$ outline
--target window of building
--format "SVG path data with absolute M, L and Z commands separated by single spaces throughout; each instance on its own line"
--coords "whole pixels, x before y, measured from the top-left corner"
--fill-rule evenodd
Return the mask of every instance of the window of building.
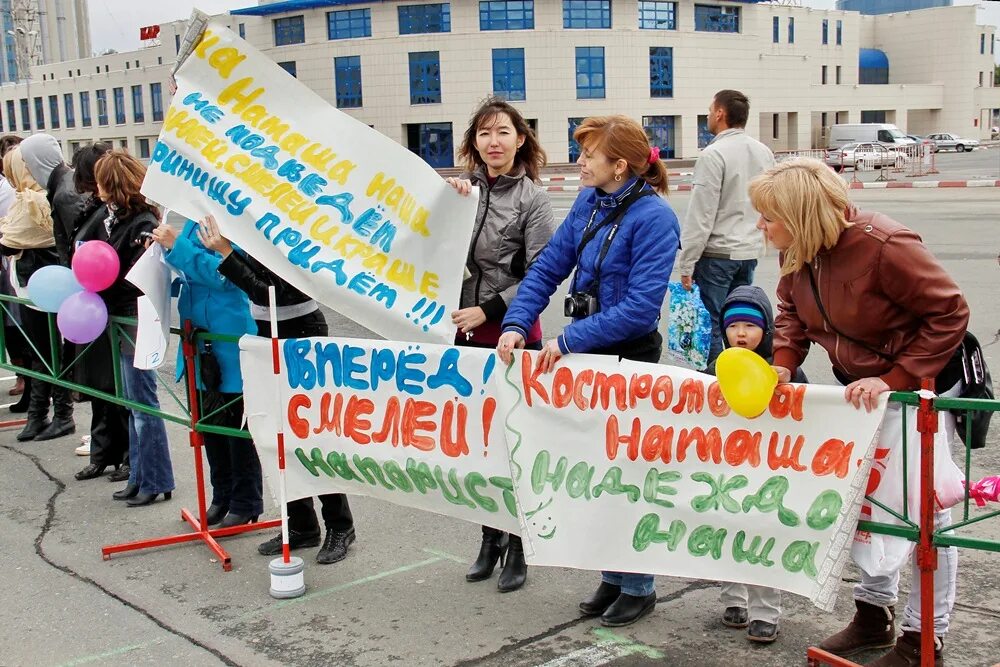
M 125 61 L 126 70 L 132 69 L 129 61 Z
M 240 38 L 245 39 L 246 34 L 245 31 L 245 23 L 239 23 L 238 26 L 238 33 Z M 148 146 L 148 142 L 147 140 L 147 144 Z
M 706 148 L 713 139 L 715 135 L 710 132 L 708 128 L 708 115 L 699 115 L 697 119 L 698 146 L 699 150 Z
M 882 110 L 870 110 L 861 112 L 861 123 L 886 123 L 886 111 Z
M 371 11 L 367 8 L 362 9 L 342 10 L 327 13 L 328 29 L 328 40 L 334 40 L 367 37 L 371 37 Z
M 150 94 L 151 100 L 152 118 L 154 122 L 161 122 L 163 118 L 162 84 L 158 82 L 150 84 Z
M 574 134 L 579 125 L 583 122 L 584 118 L 580 117 L 575 118 L 568 118 L 568 159 L 570 163 L 575 162 L 579 159 L 581 152 L 581 148 L 579 144 L 574 138 Z
M 442 99 L 439 52 L 435 51 L 409 53 L 410 104 L 425 104 L 440 103 Z
M 479 4 L 480 14 L 480 30 L 486 31 L 491 30 L 529 30 L 534 29 L 534 0 L 481 0 Z
M 19 99 L 20 105 L 20 114 L 22 131 L 31 131 L 30 107 L 29 100 L 25 98 Z
M 794 17 L 789 17 L 788 24 L 788 43 L 791 44 L 795 42 L 795 22 Z
M 835 69 L 835 82 L 838 86 L 842 83 L 841 79 L 841 75 L 842 69 L 840 65 L 837 65 Z
M 7 126 L 8 132 L 16 132 L 17 128 L 15 114 L 15 104 L 13 100 L 6 100 L 7 122 Z
M 660 158 L 675 158 L 675 129 L 677 122 L 677 116 L 644 116 L 642 124 L 651 145 L 660 148 Z
M 983 87 L 984 79 L 983 72 L 980 71 L 978 74 L 979 76 L 979 84 L 978 82 L 979 87 Z
M 65 124 L 67 128 L 75 128 L 75 124 L 74 101 L 72 93 L 65 93 L 63 96 L 63 104 L 64 108 Z
M 826 112 L 822 112 L 821 115 L 821 129 L 827 127 L 828 119 L 828 113 Z
M 492 49 L 493 73 L 493 93 L 511 101 L 524 101 L 526 96 L 525 58 L 523 48 Z
M 740 14 L 739 7 L 728 6 L 695 4 L 695 31 L 738 33 Z
M 296 61 L 284 61 L 280 62 L 275 63 L 283 69 L 292 76 L 297 78 L 297 66 Z
M 605 70 L 604 47 L 576 47 L 576 85 L 577 99 L 605 99 Z
M 677 2 L 660 0 L 656 1 L 639 0 L 638 6 L 639 18 L 639 29 L 676 30 Z
M 360 56 L 343 56 L 334 58 L 336 104 L 337 108 L 359 108 L 363 106 L 361 67 Z
M 827 84 L 827 79 L 828 65 L 821 65 L 821 84 Z
M 144 109 L 142 89 L 142 85 L 132 85 L 131 90 L 134 123 L 140 123 L 144 122 Z
M 150 151 L 150 144 L 148 138 L 137 138 L 138 150 L 140 159 L 149 159 L 151 154 Z
M 883 51 L 876 49 L 866 49 L 864 48 L 859 50 L 859 72 L 858 79 L 859 83 L 867 85 L 876 84 L 884 85 L 889 83 L 889 59 Z
M 421 123 L 407 125 L 407 147 L 434 168 L 446 168 L 454 166 L 453 132 L 451 123 Z
M 175 53 L 179 53 L 180 47 L 180 38 L 181 38 L 180 34 L 175 34 Z
M 162 65 L 163 64 L 162 60 L 162 56 L 158 56 L 157 59 L 157 63 L 158 65 Z
M 40 130 L 45 129 L 44 106 L 42 97 L 35 97 L 34 100 L 35 125 L 36 129 Z
M 305 43 L 304 28 L 304 15 L 297 16 L 274 19 L 273 22 L 274 44 L 277 46 Z
M 124 124 L 126 121 L 124 90 L 122 87 L 115 87 L 113 90 L 113 100 L 116 124 Z
M 843 20 L 836 20 L 836 45 L 842 45 L 843 29 Z
M 822 20 L 821 42 L 824 46 L 828 44 L 829 21 L 826 19 Z
M 611 5 L 610 0 L 563 0 L 563 21 L 565 29 L 608 29 L 612 28 L 611 19 Z
M 402 5 L 398 7 L 399 34 L 438 33 L 446 33 L 451 31 L 450 10 L 450 3 L 438 3 L 436 4 L 412 5 Z
M 980 38 L 980 52 L 981 54 L 985 54 L 985 41 L 986 35 L 981 33 Z
M 772 20 L 772 39 L 773 43 L 779 43 L 780 39 L 780 17 L 775 16 Z
M 779 139 L 779 114 L 772 114 L 772 139 Z
M 58 98 L 58 95 L 50 95 L 48 99 L 49 101 L 49 112 L 51 129 L 60 129 L 60 122 Z
M 669 98 L 673 97 L 672 47 L 650 47 L 649 52 L 650 78 L 650 96 L 654 98 Z
M 92 127 L 92 122 L 90 100 L 90 96 L 89 91 L 83 91 L 79 93 L 81 112 L 81 121 L 82 127 Z

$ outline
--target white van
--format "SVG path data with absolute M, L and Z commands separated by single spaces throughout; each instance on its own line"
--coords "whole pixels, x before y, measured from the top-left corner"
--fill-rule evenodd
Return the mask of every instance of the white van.
M 893 124 L 875 123 L 859 123 L 857 124 L 837 124 L 832 126 L 830 134 L 829 147 L 835 149 L 851 143 L 878 142 L 888 144 L 902 145 L 915 144 L 916 142 L 908 137 Z

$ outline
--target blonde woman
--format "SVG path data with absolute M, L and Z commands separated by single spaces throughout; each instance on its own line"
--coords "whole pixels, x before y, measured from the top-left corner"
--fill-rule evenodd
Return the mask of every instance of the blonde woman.
M 15 147 L 3 156 L 3 173 L 16 192 L 8 213 L 0 221 L 0 251 L 12 259 L 11 279 L 19 293 L 25 293 L 29 279 L 41 267 L 60 263 L 55 246 L 51 209 L 45 192 L 32 176 L 27 167 L 20 147 Z M 32 381 L 30 389 L 26 426 L 17 436 L 17 441 L 46 440 L 74 433 L 73 404 L 68 390 L 43 381 Z M 54 361 L 48 342 L 50 334 L 48 314 L 32 308 L 20 308 L 22 323 L 27 340 L 33 341 L 36 352 L 32 351 L 30 365 L 36 372 L 49 373 Z M 48 418 L 50 399 L 53 404 L 54 419 L 50 422 Z
M 800 366 L 813 342 L 828 351 L 834 374 L 845 387 L 845 399 L 857 408 L 871 411 L 884 392 L 918 389 L 921 378 L 936 378 L 937 394 L 956 395 L 961 387 L 961 361 L 955 355 L 968 325 L 969 308 L 959 287 L 932 255 L 917 234 L 883 214 L 860 211 L 849 202 L 846 184 L 819 160 L 799 159 L 780 164 L 751 181 L 749 192 L 754 207 L 761 215 L 758 226 L 781 253 L 781 276 L 777 290 L 779 300 L 774 347 L 774 366 L 785 383 Z M 826 639 L 820 647 L 844 657 L 870 649 L 896 647 L 872 665 L 889 667 L 920 664 L 920 589 L 912 585 L 902 624 L 903 636 L 896 641 L 894 625 L 899 573 L 877 577 L 864 571 L 854 590 L 857 612 L 846 629 Z M 940 550 L 934 578 L 936 661 L 940 656 L 956 591 L 957 550 L 953 547 Z M 954 434 L 954 418 L 944 412 L 944 434 Z M 903 410 L 888 410 L 883 424 L 903 418 Z M 936 515 L 938 527 L 951 523 L 947 510 Z M 916 416 L 911 413 L 905 423 L 916 424 Z

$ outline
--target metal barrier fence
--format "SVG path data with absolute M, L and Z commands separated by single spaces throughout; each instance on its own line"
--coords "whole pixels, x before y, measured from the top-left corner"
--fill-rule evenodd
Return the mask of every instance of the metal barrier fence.
M 197 517 L 182 509 L 181 516 L 194 529 L 191 533 L 102 547 L 105 559 L 116 553 L 198 540 L 204 541 L 219 557 L 224 570 L 231 570 L 230 558 L 214 539 L 248 531 L 279 526 L 279 520 L 221 529 L 208 529 L 205 520 L 206 511 L 201 453 L 204 433 L 211 433 L 246 438 L 251 437 L 247 431 L 209 424 L 204 422 L 233 403 L 229 403 L 207 414 L 202 414 L 202 396 L 194 381 L 195 353 L 197 341 L 238 342 L 239 337 L 193 331 L 188 324 L 185 331 L 171 328 L 172 335 L 180 336 L 187 379 L 183 401 L 166 383 L 165 388 L 181 411 L 176 413 L 128 400 L 122 390 L 119 343 L 130 338 L 125 328 L 135 326 L 135 319 L 113 317 L 110 324 L 115 390 L 114 395 L 66 379 L 76 364 L 83 363 L 92 345 L 83 346 L 71 363 L 62 368 L 60 355 L 62 347 L 54 316 L 50 314 L 48 347 L 53 364 L 45 364 L 47 373 L 39 372 L 12 363 L 8 356 L 4 329 L 0 326 L 0 367 L 35 379 L 49 382 L 100 399 L 189 427 L 191 445 L 194 450 L 199 509 Z M 951 546 L 1000 553 L 1000 539 L 990 540 L 957 535 L 952 532 L 1000 516 L 1000 510 L 971 515 L 968 489 L 961 505 L 961 521 L 934 530 L 935 497 L 933 443 L 940 411 L 965 412 L 1000 411 L 1000 400 L 983 400 L 956 398 L 929 398 L 913 392 L 893 392 L 890 401 L 918 408 L 918 430 L 921 434 L 921 452 L 920 517 L 909 517 L 907 479 L 908 446 L 904 417 L 902 453 L 904 499 L 899 513 L 869 495 L 864 498 L 899 520 L 903 525 L 859 521 L 858 528 L 872 533 L 900 537 L 917 543 L 918 562 L 921 570 L 922 617 L 930 629 L 922 634 L 924 667 L 933 666 L 933 574 L 937 561 L 936 548 Z M 840 667 L 857 667 L 851 662 L 810 647 L 807 657 L 810 664 Z M 0 294 L 0 310 L 5 318 L 10 315 L 9 304 L 16 303 L 27 307 L 30 301 Z M 970 479 L 972 450 L 966 446 L 964 460 L 965 480 Z M 42 358 L 35 341 L 28 340 L 32 350 Z M 967 434 L 971 432 L 972 419 L 965 419 Z M 931 391 L 934 382 L 925 380 L 924 389 Z

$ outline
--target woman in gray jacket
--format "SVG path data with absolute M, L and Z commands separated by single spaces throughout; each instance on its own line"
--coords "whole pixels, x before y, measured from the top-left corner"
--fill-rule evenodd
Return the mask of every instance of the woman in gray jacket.
M 456 344 L 495 349 L 504 315 L 528 269 L 547 244 L 556 227 L 549 198 L 538 181 L 540 169 L 545 165 L 546 155 L 527 123 L 518 111 L 500 98 L 491 97 L 485 100 L 474 113 L 460 149 L 468 171 L 459 177 L 446 179 L 460 194 L 468 194 L 474 185 L 480 187 L 480 200 L 467 262 L 468 274 L 464 281 L 458 310 L 452 313 L 453 322 L 458 326 Z M 489 579 L 499 559 L 503 567 L 497 584 L 501 593 L 519 589 L 525 583 L 526 567 L 521 538 L 484 525 L 480 553 L 466 576 L 469 582 Z M 528 348 L 540 349 L 542 336 L 540 322 L 536 321 L 526 340 Z

